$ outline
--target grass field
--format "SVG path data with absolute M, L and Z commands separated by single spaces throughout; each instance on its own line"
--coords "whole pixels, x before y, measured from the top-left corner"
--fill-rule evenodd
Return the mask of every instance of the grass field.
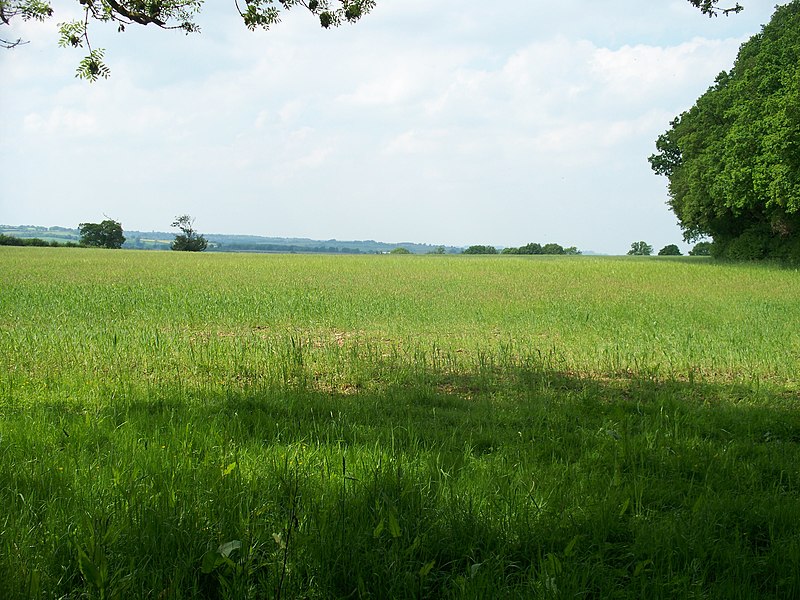
M 559 257 L 341 256 L 240 255 L 0 247 L 0 598 L 800 598 L 800 272 L 779 267 L 720 264 L 701 259 Z

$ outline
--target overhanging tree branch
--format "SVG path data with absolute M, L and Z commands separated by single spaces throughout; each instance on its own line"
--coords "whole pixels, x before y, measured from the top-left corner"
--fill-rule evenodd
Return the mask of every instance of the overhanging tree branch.
M 703 14 L 707 14 L 710 17 L 714 17 L 722 14 L 726 16 L 730 14 L 735 14 L 740 12 L 745 9 L 737 2 L 734 7 L 725 8 L 721 8 L 717 6 L 719 4 L 719 0 L 688 0 L 692 5 L 700 9 Z
M 93 81 L 100 77 L 107 77 L 111 70 L 102 62 L 103 49 L 91 49 L 89 41 L 89 24 L 95 21 L 116 23 L 120 33 L 129 25 L 154 25 L 163 29 L 180 29 L 187 33 L 198 32 L 199 28 L 194 19 L 202 8 L 203 0 L 77 0 L 84 10 L 84 19 L 60 24 L 60 46 L 87 47 L 89 51 L 77 70 L 77 76 Z M 317 18 L 321 27 L 328 28 L 357 21 L 375 7 L 377 0 L 232 0 L 247 29 L 266 29 L 279 21 L 282 13 L 296 7 L 305 9 Z M 14 20 L 43 20 L 53 16 L 52 0 L 0 0 L 0 26 L 10 26 Z M 707 16 L 727 15 L 740 12 L 743 8 L 739 3 L 727 8 L 718 7 L 720 0 L 687 0 Z M 6 39 L 0 36 L 0 48 L 12 48 L 25 43 L 22 39 Z M 64 4 L 70 0 L 59 0 Z

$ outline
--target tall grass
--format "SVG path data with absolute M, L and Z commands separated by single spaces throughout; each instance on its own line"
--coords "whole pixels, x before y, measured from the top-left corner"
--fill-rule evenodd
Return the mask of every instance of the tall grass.
M 800 347 L 800 280 L 794 270 L 683 259 L 259 256 L 0 248 L 0 503 L 0 597 L 31 598 L 639 597 L 782 598 L 800 595 L 800 426 L 798 386 Z

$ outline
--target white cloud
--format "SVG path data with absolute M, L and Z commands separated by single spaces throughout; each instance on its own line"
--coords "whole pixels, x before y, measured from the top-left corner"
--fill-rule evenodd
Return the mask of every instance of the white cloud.
M 99 130 L 96 118 L 88 112 L 81 112 L 60 107 L 56 107 L 44 116 L 38 113 L 32 113 L 25 116 L 23 120 L 23 130 L 27 133 L 38 135 L 69 135 L 86 136 L 96 134 Z
M 700 85 L 707 88 L 722 68 L 729 68 L 743 39 L 712 40 L 697 38 L 672 47 L 638 45 L 627 45 L 615 50 L 604 48 L 595 49 L 590 66 L 592 74 L 602 88 L 603 94 L 608 100 L 622 103 L 626 106 L 647 103 L 655 103 L 666 97 L 673 98 L 677 95 L 684 96 L 687 87 L 694 88 Z
M 404 68 L 399 68 L 377 79 L 361 85 L 352 93 L 340 96 L 337 100 L 343 103 L 351 103 L 357 105 L 394 105 L 406 101 L 418 90 L 417 81 L 410 69 Z

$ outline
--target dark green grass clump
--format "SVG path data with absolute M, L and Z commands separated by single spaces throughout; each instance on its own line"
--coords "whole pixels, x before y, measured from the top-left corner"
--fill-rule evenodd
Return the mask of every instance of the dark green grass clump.
M 797 398 L 747 386 L 649 382 L 640 380 L 606 382 L 515 368 L 493 377 L 416 372 L 379 392 L 323 393 L 309 389 L 241 389 L 212 398 L 191 389 L 161 390 L 171 401 L 119 394 L 102 407 L 82 408 L 72 403 L 42 403 L 22 409 L 3 406 L 0 499 L 6 510 L 0 571 L 9 598 L 46 597 L 346 597 L 647 597 L 788 598 L 800 593 L 797 568 L 800 563 L 800 422 Z

